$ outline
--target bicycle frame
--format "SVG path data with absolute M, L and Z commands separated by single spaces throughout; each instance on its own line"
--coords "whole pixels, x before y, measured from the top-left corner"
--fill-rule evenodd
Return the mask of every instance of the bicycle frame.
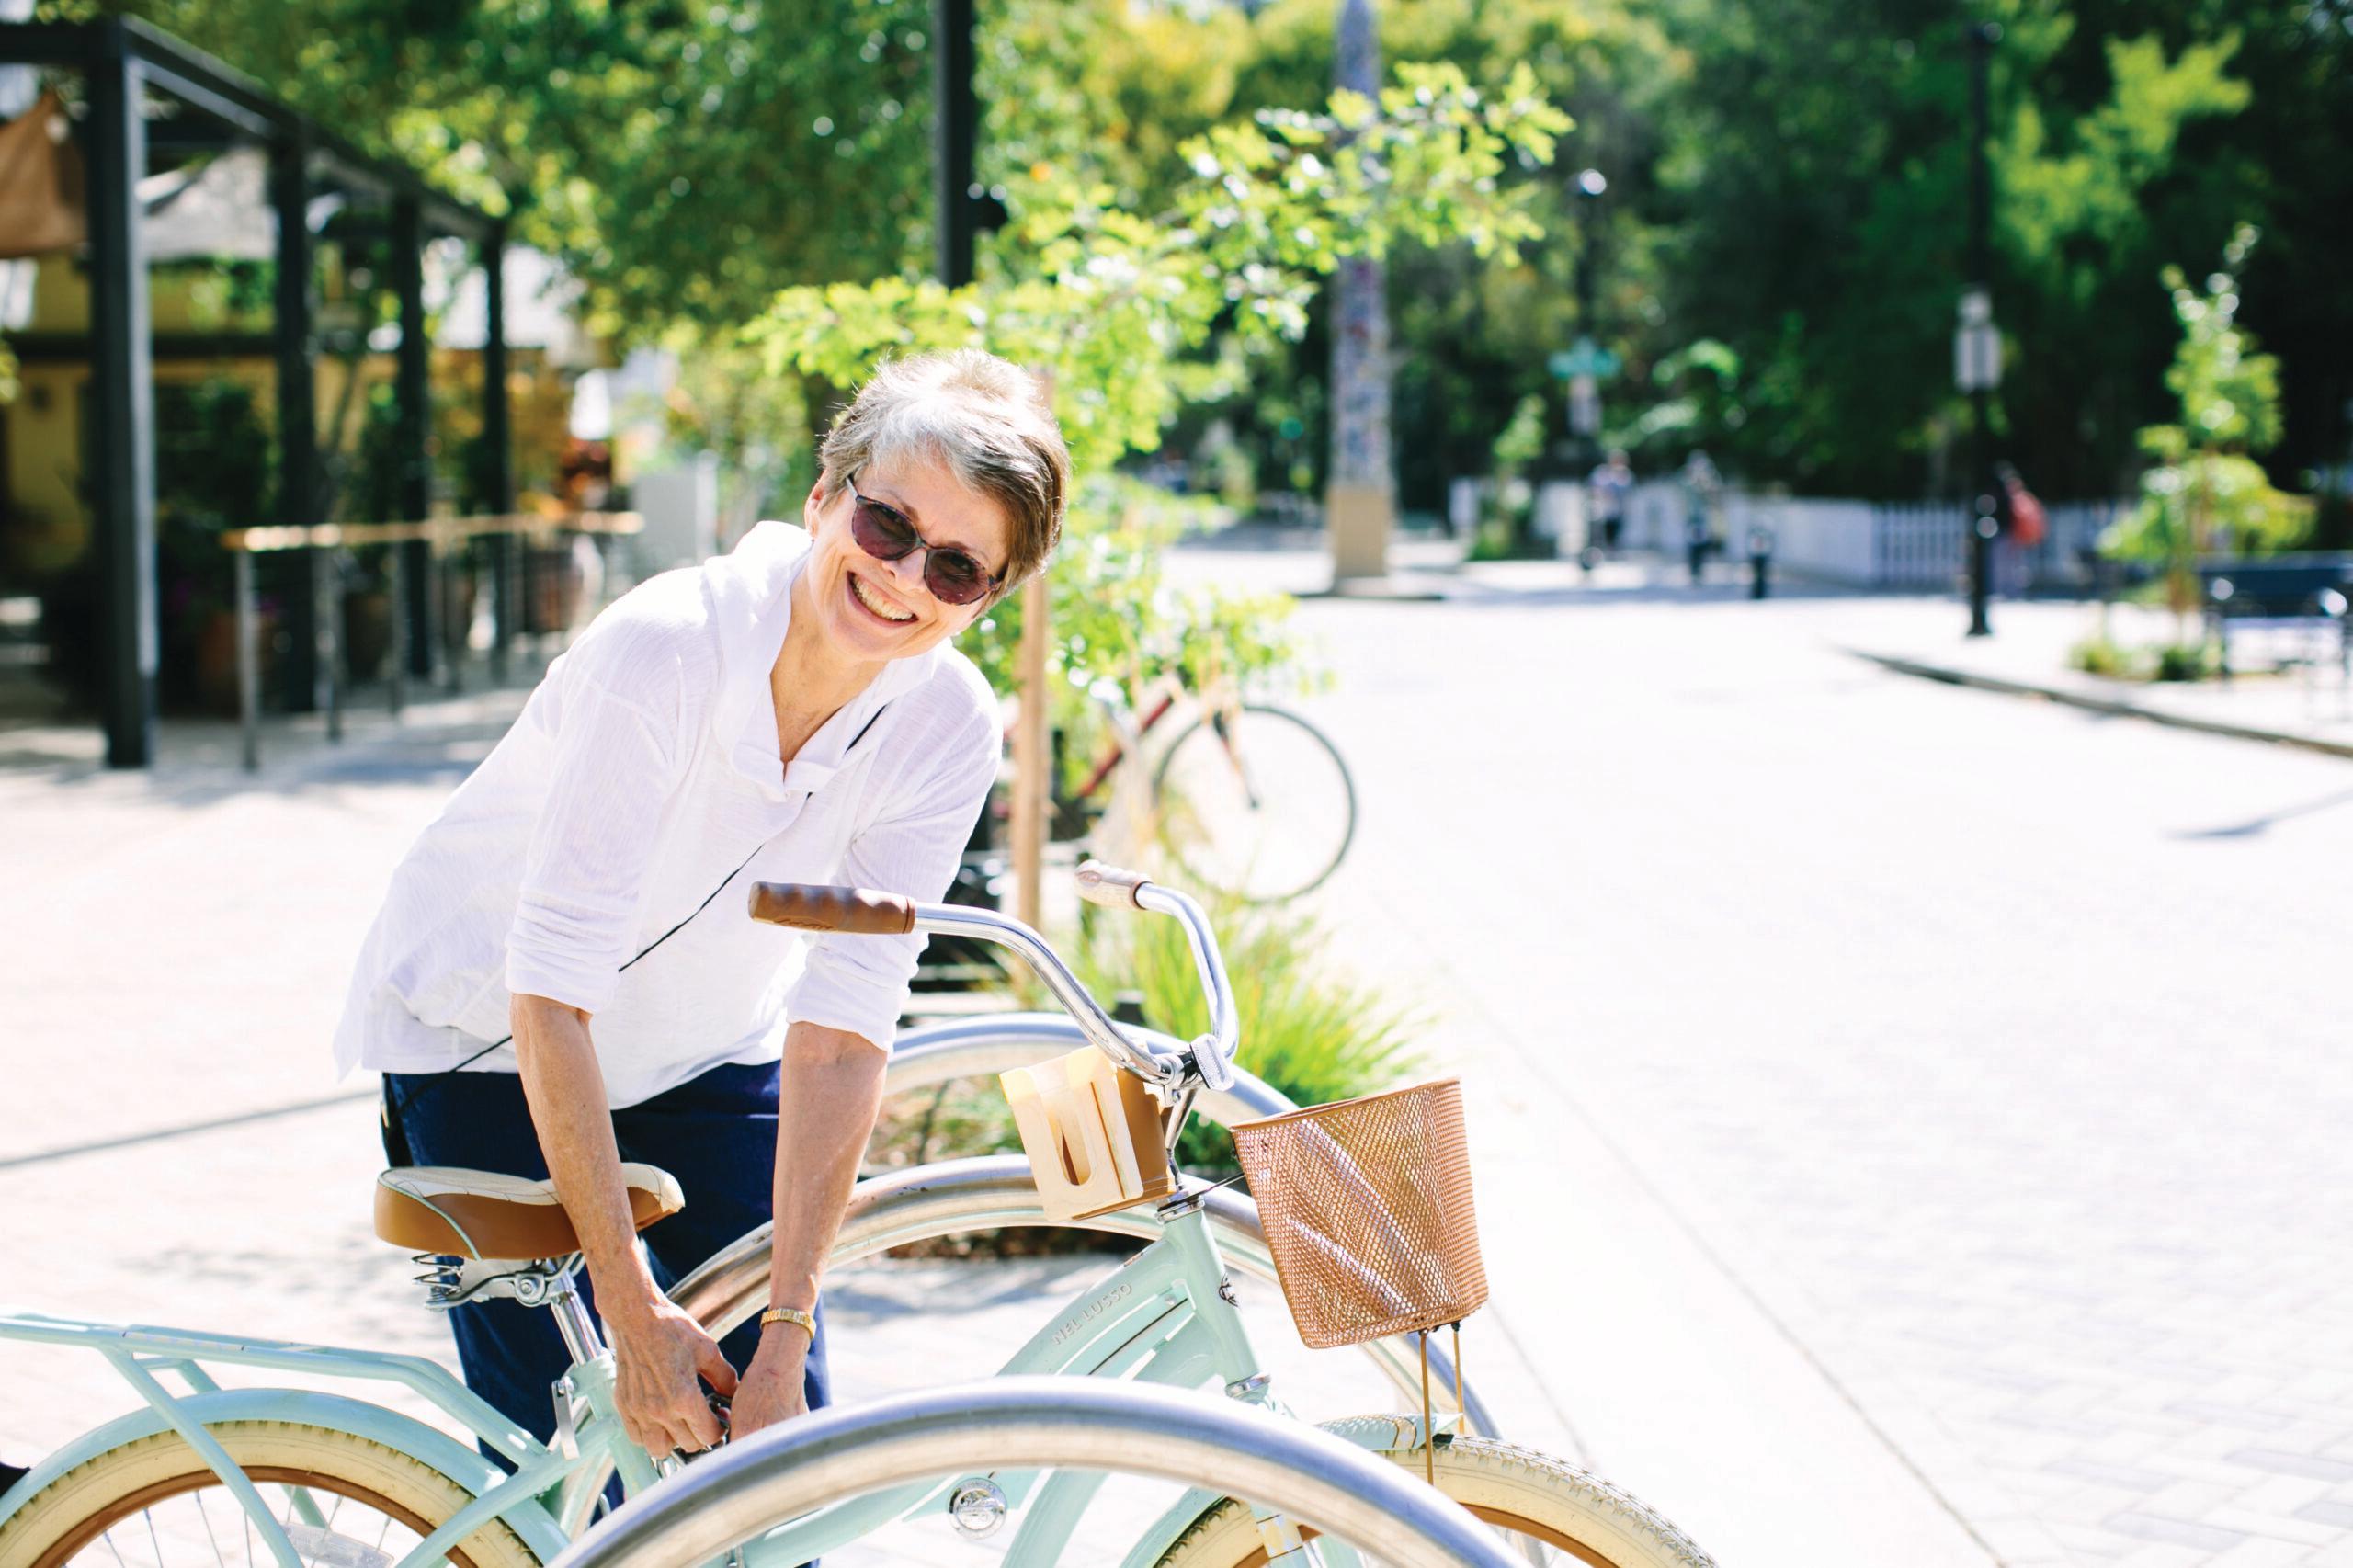
M 552 1389 L 559 1434 L 552 1449 L 515 1426 L 438 1364 L 420 1358 L 21 1314 L 0 1315 L 0 1338 L 76 1346 L 99 1352 L 150 1406 L 66 1445 L 10 1491 L 19 1503 L 95 1455 L 166 1427 L 178 1433 L 234 1495 L 281 1568 L 301 1568 L 289 1533 L 208 1426 L 230 1419 L 280 1419 L 339 1428 L 418 1458 L 474 1494 L 393 1567 L 426 1568 L 493 1519 L 504 1519 L 543 1560 L 563 1548 L 566 1481 L 597 1486 L 609 1464 L 632 1495 L 660 1479 L 654 1460 L 624 1437 L 614 1402 L 614 1363 L 563 1272 L 550 1271 L 523 1301 L 554 1310 L 574 1362 Z M 1205 1190 L 1194 1188 L 1158 1206 L 1159 1237 L 1071 1302 L 1017 1352 L 1000 1373 L 1129 1378 L 1182 1388 L 1219 1381 L 1231 1398 L 1278 1409 L 1242 1321 L 1208 1215 Z M 911 927 L 980 937 L 1019 951 L 1066 1008 L 1080 1036 L 1150 1085 L 1171 1111 L 1167 1134 L 1172 1148 L 1202 1088 L 1231 1091 L 1238 1027 L 1232 995 L 1206 915 L 1185 895 L 1151 885 L 1094 881 L 1081 869 L 1086 896 L 1175 916 L 1185 926 L 1211 1010 L 1211 1028 L 1189 1043 L 1120 1029 L 1033 930 L 1004 917 L 949 905 L 911 906 Z M 1003 1505 L 999 1518 L 1028 1504 L 1005 1559 L 1009 1568 L 1052 1568 L 1105 1477 L 1101 1471 L 1015 1470 L 996 1476 L 926 1479 L 834 1504 L 774 1528 L 733 1555 L 744 1568 L 790 1568 L 851 1543 L 896 1518 L 938 1514 L 966 1482 L 986 1480 Z M 511 1475 L 436 1429 L 361 1400 L 283 1389 L 225 1391 L 202 1368 L 209 1361 L 398 1383 L 423 1397 L 517 1467 Z M 1126 1568 L 1154 1564 L 1210 1499 L 1195 1494 L 1181 1500 L 1131 1551 Z M 1329 1428 L 1370 1449 L 1384 1450 L 1425 1440 L 1420 1422 L 1380 1417 Z M 1266 1540 L 1283 1557 L 1300 1540 L 1288 1520 L 1254 1504 Z M 1308 1551 L 1302 1561 L 1356 1568 L 1357 1555 L 1336 1540 Z M 305 1490 L 289 1486 L 290 1508 L 314 1528 L 324 1523 Z M 189 1391 L 176 1396 L 155 1374 L 173 1372 Z
M 187 1439 L 241 1503 L 280 1568 L 299 1568 L 300 1560 L 276 1514 L 206 1427 L 229 1419 L 286 1420 L 342 1429 L 415 1456 L 474 1493 L 473 1500 L 413 1549 L 394 1568 L 426 1568 L 493 1518 L 501 1518 L 545 1559 L 566 1544 L 553 1506 L 567 1479 L 614 1465 L 632 1495 L 659 1479 L 651 1459 L 620 1435 L 609 1354 L 576 1361 L 558 1391 L 570 1414 L 552 1448 L 514 1426 L 439 1365 L 422 1358 L 17 1313 L 0 1316 L 0 1338 L 91 1348 L 117 1369 L 151 1407 L 97 1429 L 49 1457 L 13 1495 L 27 1500 L 51 1479 L 118 1445 L 168 1426 Z M 1274 1403 L 1238 1310 L 1204 1204 L 1196 1193 L 1165 1205 L 1161 1236 L 1066 1304 L 999 1369 L 1001 1375 L 1041 1373 L 1142 1380 L 1182 1388 L 1221 1382 L 1229 1395 L 1251 1403 Z M 936 1516 L 970 1476 L 930 1479 L 842 1502 L 780 1527 L 743 1550 L 745 1568 L 787 1568 L 839 1549 L 896 1519 Z M 1010 1568 L 1044 1568 L 1057 1562 L 1104 1478 L 1099 1472 L 1014 1471 L 988 1476 L 1020 1517 L 1005 1559 Z M 417 1393 L 517 1467 L 510 1476 L 445 1433 L 362 1400 L 293 1389 L 224 1390 L 202 1367 L 210 1361 L 397 1384 Z M 1129 1564 L 1150 1565 L 1209 1500 L 1189 1498 L 1135 1543 Z M 1334 1429 L 1372 1449 L 1417 1443 L 1419 1424 L 1401 1416 L 1392 1423 L 1345 1423 Z M 307 1493 L 289 1487 L 292 1513 L 314 1527 L 324 1521 Z M 1326 1562 L 1344 1568 L 1355 1559 L 1336 1542 L 1326 1545 Z M 168 1391 L 156 1373 L 176 1374 L 188 1392 Z
M 104 1324 L 32 1313 L 0 1314 L 0 1338 L 88 1348 L 106 1358 L 149 1406 L 96 1429 L 49 1456 L 11 1491 L 12 1503 L 0 1504 L 0 1523 L 51 1481 L 112 1448 L 168 1428 L 178 1433 L 221 1478 L 280 1568 L 301 1568 L 285 1528 L 208 1427 L 232 1420 L 280 1420 L 345 1431 L 415 1457 L 475 1494 L 475 1500 L 418 1544 L 395 1568 L 426 1568 L 494 1517 L 502 1518 L 543 1559 L 561 1550 L 565 1539 L 540 1497 L 580 1464 L 611 1460 L 650 1482 L 654 1471 L 642 1454 L 584 1446 L 575 1459 L 553 1453 L 474 1395 L 444 1368 L 426 1358 L 309 1344 L 251 1340 L 195 1332 Z M 511 1479 L 488 1459 L 439 1430 L 362 1399 L 283 1388 L 225 1390 L 204 1369 L 207 1363 L 259 1367 L 318 1376 L 395 1383 L 419 1395 L 520 1469 Z M 314 1528 L 325 1522 L 307 1492 L 290 1486 L 290 1513 Z M 157 1374 L 176 1376 L 188 1392 L 176 1394 Z
M 1164 692 L 1139 722 L 1123 703 L 1102 702 L 1114 727 L 1114 737 L 1095 763 L 1089 775 L 1069 797 L 1070 803 L 1090 802 L 1123 760 L 1135 752 L 1141 743 L 1176 707 L 1182 694 L 1181 688 Z

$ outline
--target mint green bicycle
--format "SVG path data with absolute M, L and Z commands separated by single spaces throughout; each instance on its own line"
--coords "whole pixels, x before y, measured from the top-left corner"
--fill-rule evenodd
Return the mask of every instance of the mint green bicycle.
M 612 1358 L 573 1288 L 577 1251 L 550 1184 L 438 1168 L 385 1172 L 377 1196 L 378 1233 L 426 1255 L 429 1306 L 448 1310 L 499 1296 L 554 1312 L 574 1363 L 551 1390 L 557 1433 L 545 1444 L 513 1426 L 433 1361 L 367 1351 L 19 1314 L 0 1315 L 0 1338 L 83 1346 L 107 1358 L 146 1405 L 68 1444 L 0 1496 L 0 1566 L 253 1564 L 294 1568 L 527 1568 L 550 1562 L 595 1524 L 607 1478 L 616 1473 L 631 1499 L 659 1491 L 681 1461 L 629 1444 L 614 1412 Z M 1355 1568 L 1369 1558 L 1282 1511 L 1284 1474 L 1335 1473 L 1334 1438 L 1416 1487 L 1425 1474 L 1527 1561 L 1638 1568 L 1707 1568 L 1709 1560 L 1674 1528 L 1625 1494 L 1557 1460 L 1463 1430 L 1461 1415 L 1360 1416 L 1298 1431 L 1304 1449 L 1264 1473 L 1274 1496 L 1196 1488 L 1137 1534 L 1120 1568 L 1237 1568 L 1274 1561 Z M 1131 1208 L 1090 1221 L 1147 1237 L 1149 1244 L 1051 1316 L 1001 1372 L 1218 1388 L 1238 1405 L 1280 1413 L 1237 1308 L 1220 1235 L 1248 1244 L 1247 1201 L 1177 1176 L 1150 1210 Z M 1083 868 L 1088 897 L 1181 920 L 1211 1006 L 1211 1030 L 1188 1044 L 1115 1025 L 1034 930 L 991 912 L 837 889 L 759 885 L 753 914 L 801 928 L 951 934 L 1000 943 L 1023 955 L 1064 1005 L 1078 1030 L 1162 1104 L 1169 1152 L 1199 1096 L 1233 1094 L 1237 1022 L 1213 933 L 1193 901 L 1142 879 Z M 747 1528 L 724 1558 L 734 1568 L 788 1568 L 844 1549 L 895 1519 L 948 1517 L 960 1537 L 985 1539 L 984 1559 L 1030 1568 L 1061 1562 L 1106 1473 L 1007 1452 L 974 1457 L 972 1469 L 897 1481 Z M 998 1160 L 955 1162 L 887 1177 L 894 1197 L 855 1200 L 835 1260 L 904 1240 L 1034 1214 Z M 417 1394 L 512 1465 L 512 1473 L 447 1434 L 363 1398 L 290 1389 L 224 1389 L 207 1368 L 227 1365 L 396 1384 Z M 766 1293 L 754 1273 L 767 1249 L 756 1232 L 673 1292 L 717 1333 Z M 625 1169 L 641 1229 L 676 1210 L 683 1197 L 664 1172 Z M 726 1449 L 685 1469 L 687 1480 L 729 1458 Z M 1399 1536 L 1395 1561 L 1424 1561 Z

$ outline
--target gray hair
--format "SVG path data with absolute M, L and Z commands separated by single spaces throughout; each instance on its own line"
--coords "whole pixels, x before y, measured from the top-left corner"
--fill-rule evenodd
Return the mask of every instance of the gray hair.
M 830 500 L 847 477 L 875 462 L 910 458 L 939 463 L 967 487 L 1001 504 L 1011 520 L 1011 545 L 1004 580 L 1006 590 L 1042 567 L 1060 538 L 1069 482 L 1069 456 L 1058 426 L 1037 380 L 1013 363 L 982 350 L 969 348 L 885 362 L 837 418 L 820 447 L 823 493 Z

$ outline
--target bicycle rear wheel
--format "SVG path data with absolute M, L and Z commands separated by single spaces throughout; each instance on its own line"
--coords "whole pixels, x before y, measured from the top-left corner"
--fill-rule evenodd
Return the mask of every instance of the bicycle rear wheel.
M 1679 1531 L 1630 1494 L 1550 1456 L 1492 1439 L 1466 1437 L 1440 1441 L 1433 1457 L 1437 1485 L 1496 1531 L 1516 1552 L 1543 1568 L 1581 1563 L 1590 1568 L 1712 1568 L 1711 1559 Z M 1267 1560 L 1249 1507 L 1238 1499 L 1225 1498 L 1211 1505 L 1162 1559 L 1158 1568 L 1262 1568 Z M 1416 1449 L 1385 1455 L 1418 1478 L 1423 1472 L 1424 1456 Z M 1367 1568 L 1377 1568 L 1378 1559 L 1367 1558 Z
M 1164 755 L 1154 774 L 1153 795 L 1176 860 L 1196 882 L 1254 902 L 1276 902 L 1302 895 L 1319 886 L 1340 863 L 1353 837 L 1357 808 L 1352 778 L 1335 744 L 1309 722 L 1285 710 L 1254 703 L 1209 712 L 1180 733 Z
M 54 1480 L 0 1527 L 0 1562 L 19 1568 L 172 1568 L 274 1563 L 240 1505 L 182 1437 L 166 1430 L 111 1449 Z M 278 1513 L 305 1568 L 396 1562 L 472 1499 L 463 1486 L 408 1454 L 349 1433 L 296 1423 L 250 1420 L 222 1423 L 210 1430 L 268 1502 L 284 1487 Z M 448 1559 L 450 1568 L 536 1568 L 540 1561 L 504 1523 L 494 1521 L 479 1530 Z M 291 1506 L 295 1488 L 311 1494 L 324 1520 L 311 1525 Z

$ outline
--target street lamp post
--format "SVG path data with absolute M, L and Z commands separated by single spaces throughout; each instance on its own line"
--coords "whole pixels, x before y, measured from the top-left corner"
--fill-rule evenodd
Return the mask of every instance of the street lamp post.
M 1597 342 L 1594 302 L 1596 292 L 1595 236 L 1598 201 L 1608 184 L 1597 169 L 1585 168 L 1575 176 L 1571 187 L 1576 202 L 1579 241 L 1574 262 L 1577 335 L 1573 347 L 1552 354 L 1548 369 L 1565 384 L 1567 442 L 1552 449 L 1581 485 L 1597 462 L 1601 427 L 1600 383 L 1616 369 L 1616 360 Z M 1582 556 L 1590 562 L 1594 553 L 1590 540 L 1592 500 L 1586 497 L 1588 540 Z
M 1970 280 L 1962 292 L 1955 346 L 1956 378 L 1959 388 L 1970 396 L 1972 408 L 1972 497 L 1969 530 L 1970 637 L 1991 635 L 1988 610 L 1993 541 L 1999 526 L 1989 421 L 1989 398 L 2000 377 L 2000 339 L 1993 320 L 1990 281 L 1990 173 L 1986 151 L 1990 57 L 2001 29 L 1993 23 L 1972 23 L 1965 30 L 1971 51 L 1972 115 L 1968 256 Z
M 1579 343 L 1588 362 L 1595 357 L 1598 343 L 1594 304 L 1596 290 L 1595 239 L 1600 199 L 1608 187 L 1608 180 L 1597 169 L 1585 168 L 1575 178 L 1579 210 L 1579 244 L 1576 265 L 1576 289 Z M 1589 365 L 1569 380 L 1569 415 L 1570 431 L 1577 437 L 1576 461 L 1588 470 L 1597 460 L 1601 420 L 1598 369 Z

